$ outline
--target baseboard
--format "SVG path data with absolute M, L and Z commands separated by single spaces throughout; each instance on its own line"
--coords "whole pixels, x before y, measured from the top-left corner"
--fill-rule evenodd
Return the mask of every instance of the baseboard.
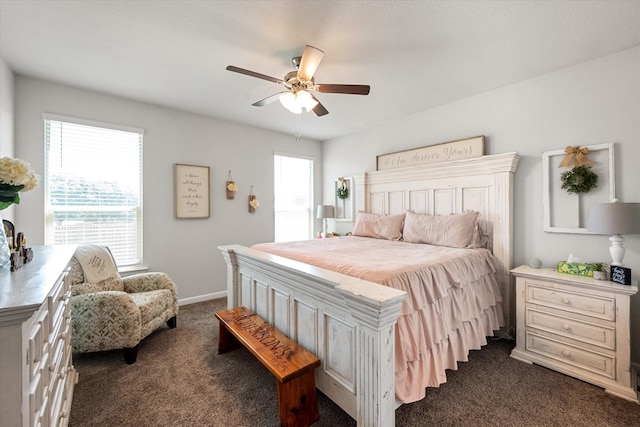
M 192 297 L 179 299 L 178 301 L 178 305 L 181 306 L 197 303 L 210 300 L 222 298 L 226 298 L 227 294 L 227 290 L 219 292 Z
M 639 401 L 640 399 L 640 389 L 639 391 L 640 383 L 640 364 L 633 362 L 631 364 L 631 387 L 638 393 Z

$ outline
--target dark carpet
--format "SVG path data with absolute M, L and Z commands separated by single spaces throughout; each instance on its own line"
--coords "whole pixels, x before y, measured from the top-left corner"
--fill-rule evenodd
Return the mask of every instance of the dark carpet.
M 275 378 L 244 348 L 221 355 L 217 354 L 218 323 L 214 316 L 215 312 L 225 308 L 225 299 L 219 299 L 180 307 L 177 329 L 162 327 L 141 342 L 137 362 L 131 366 L 125 363 L 121 351 L 72 355 L 80 378 L 75 388 L 70 418 L 70 426 L 279 426 Z M 514 342 L 495 339 L 481 350 L 471 352 L 468 362 L 460 363 L 458 371 L 448 371 L 448 382 L 437 388 L 428 388 L 426 398 L 416 403 L 401 406 L 396 412 L 397 426 L 623 426 L 640 426 L 640 405 L 605 393 L 602 389 L 536 365 L 529 365 L 508 357 Z M 319 421 L 313 426 L 355 426 L 356 422 L 324 395 L 318 392 Z

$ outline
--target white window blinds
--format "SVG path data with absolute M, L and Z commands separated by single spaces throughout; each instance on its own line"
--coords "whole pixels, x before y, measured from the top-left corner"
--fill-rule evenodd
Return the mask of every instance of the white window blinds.
M 57 120 L 45 116 L 45 244 L 76 244 L 91 243 L 107 245 L 119 266 L 142 264 L 142 156 L 143 136 L 142 132 L 94 126 L 81 122 Z
M 275 234 L 274 238 L 276 242 L 306 240 L 313 237 L 313 226 L 314 222 L 313 213 L 313 169 L 314 163 L 312 159 L 275 154 L 274 159 L 274 184 Z

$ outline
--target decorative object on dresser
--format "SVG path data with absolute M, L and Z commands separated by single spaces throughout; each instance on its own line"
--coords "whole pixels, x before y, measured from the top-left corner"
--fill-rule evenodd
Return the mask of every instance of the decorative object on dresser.
M 611 281 L 619 284 L 626 285 L 631 285 L 631 269 L 626 267 L 618 266 L 611 266 Z
M 121 278 L 119 274 L 113 257 L 107 247 L 96 245 L 83 245 L 78 247 L 70 262 L 72 334 L 71 341 L 73 352 L 91 352 L 123 349 L 125 361 L 130 365 L 136 361 L 139 342 L 166 322 L 170 328 L 175 328 L 178 310 L 176 285 L 167 274 L 156 272 L 138 274 Z
M 7 245 L 9 249 L 10 257 L 10 271 L 15 271 L 22 267 L 25 264 L 33 259 L 33 249 L 26 246 L 26 238 L 22 232 L 16 233 L 14 224 L 10 221 L 2 219 L 0 222 L 2 223 L 3 229 L 7 239 Z
M 593 278 L 596 280 L 607 280 L 607 269 L 608 267 L 606 263 L 602 262 L 593 262 L 588 264 L 592 267 L 593 274 Z
M 22 160 L 6 157 L 0 157 L 0 269 L 11 262 L 11 249 L 5 232 L 4 221 L 1 214 L 1 211 L 12 205 L 20 203 L 20 193 L 29 191 L 37 187 L 38 183 L 38 179 L 30 164 Z M 15 239 L 15 228 L 11 237 Z M 14 264 L 19 264 L 19 262 L 14 262 Z
M 622 234 L 636 234 L 640 233 L 640 203 L 623 203 L 615 199 L 610 203 L 594 203 L 590 208 L 587 229 L 592 232 L 611 235 L 609 239 L 611 243 L 609 250 L 612 259 L 611 266 L 623 266 L 623 259 L 625 254 L 624 241 Z
M 327 219 L 335 217 L 334 207 L 330 205 L 317 205 L 317 213 L 316 217 L 322 220 L 322 226 L 323 224 L 322 233 L 322 237 L 325 238 L 327 237 Z
M 638 397 L 631 378 L 630 343 L 630 297 L 638 292 L 638 285 L 626 286 L 607 281 L 597 281 L 590 277 L 563 274 L 553 270 L 543 269 L 534 269 L 529 266 L 521 266 L 511 271 L 516 278 L 516 313 L 517 327 L 516 346 L 510 355 L 514 358 L 529 363 L 535 363 L 604 388 L 607 392 L 632 401 L 637 401 Z
M 70 307 L 70 283 L 67 266 L 74 252 L 75 245 L 39 246 L 33 248 L 35 259 L 17 272 L 10 272 L 8 268 L 0 268 L 0 381 L 3 396 L 0 400 L 0 425 L 5 426 L 64 426 L 68 424 L 74 385 L 77 381 L 77 373 L 73 366 L 70 340 L 71 330 Z

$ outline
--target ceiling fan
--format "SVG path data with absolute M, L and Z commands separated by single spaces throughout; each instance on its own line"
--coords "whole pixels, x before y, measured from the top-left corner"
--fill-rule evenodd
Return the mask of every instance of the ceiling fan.
M 287 90 L 276 93 L 252 104 L 259 107 L 267 105 L 279 99 L 283 106 L 293 113 L 299 114 L 305 111 L 312 111 L 318 116 L 328 115 L 328 111 L 311 92 L 345 94 L 368 95 L 370 90 L 370 85 L 336 84 L 315 84 L 314 74 L 324 55 L 323 51 L 312 46 L 306 44 L 302 56 L 293 57 L 292 62 L 297 69 L 286 74 L 283 80 L 230 65 L 226 67 L 227 70 L 273 82 L 284 86 Z

